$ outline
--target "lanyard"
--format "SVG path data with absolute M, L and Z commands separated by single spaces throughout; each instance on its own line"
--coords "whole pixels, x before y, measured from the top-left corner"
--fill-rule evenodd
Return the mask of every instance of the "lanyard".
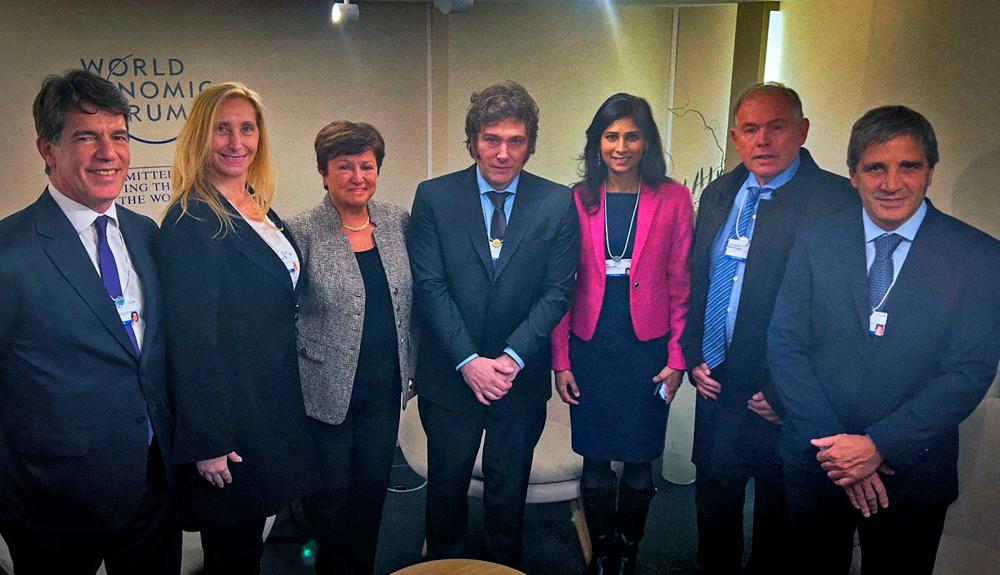
M 611 251 L 610 244 L 608 220 L 607 198 L 605 198 L 605 230 L 606 250 L 609 257 L 617 262 L 623 259 L 630 241 L 634 226 L 637 212 L 641 187 L 641 180 L 636 192 L 636 199 L 624 245 L 621 254 L 616 257 Z

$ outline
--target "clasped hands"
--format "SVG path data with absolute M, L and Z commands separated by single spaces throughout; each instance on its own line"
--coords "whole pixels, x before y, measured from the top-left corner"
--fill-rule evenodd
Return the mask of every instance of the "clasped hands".
M 498 400 L 505 396 L 512 388 L 513 382 L 521 368 L 513 358 L 506 354 L 502 354 L 494 359 L 483 357 L 476 357 L 462 366 L 460 372 L 465 382 L 473 392 L 477 400 L 484 405 L 490 405 L 492 401 Z
M 711 377 L 711 370 L 706 363 L 702 363 L 690 370 L 690 376 L 696 387 L 697 393 L 705 400 L 717 400 L 721 392 L 722 384 Z M 762 391 L 757 391 L 746 403 L 747 409 L 751 411 L 773 424 L 780 425 L 784 422 L 770 404 Z
M 863 513 L 864 518 L 878 512 L 879 507 L 887 508 L 889 504 L 887 492 L 879 474 L 892 475 L 896 472 L 885 464 L 876 446 L 868 435 L 838 434 L 811 440 L 811 444 L 819 449 L 816 458 L 822 468 L 833 482 L 844 489 L 852 505 Z

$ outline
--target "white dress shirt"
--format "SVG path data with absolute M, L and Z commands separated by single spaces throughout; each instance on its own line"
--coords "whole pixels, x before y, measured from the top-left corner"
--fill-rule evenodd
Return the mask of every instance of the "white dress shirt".
M 107 236 L 109 246 L 114 256 L 123 293 L 124 299 L 137 301 L 139 321 L 131 324 L 140 350 L 142 346 L 145 323 L 143 293 L 140 279 L 129 255 L 117 218 L 116 204 L 112 203 L 105 213 L 101 214 L 71 199 L 58 190 L 53 184 L 49 183 L 48 188 L 54 200 L 66 216 L 77 233 L 99 276 L 101 272 L 98 258 L 97 233 L 94 223 L 98 216 L 105 215 L 109 217 Z

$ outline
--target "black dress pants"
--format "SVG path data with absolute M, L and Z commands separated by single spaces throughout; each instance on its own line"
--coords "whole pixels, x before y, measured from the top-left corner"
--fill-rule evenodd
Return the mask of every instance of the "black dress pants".
M 204 554 L 204 575 L 259 575 L 261 558 L 263 553 L 263 532 L 267 517 L 262 517 L 231 524 L 203 527 L 200 532 Z
M 948 505 L 934 501 L 933 497 L 911 496 L 905 487 L 897 488 L 898 478 L 883 478 L 889 499 L 889 506 L 866 518 L 851 505 L 845 491 L 830 480 L 815 461 L 802 461 L 785 467 L 791 536 L 789 548 L 793 568 L 798 572 L 822 575 L 846 575 L 851 568 L 854 546 L 854 534 L 858 533 L 861 549 L 861 574 L 904 573 L 908 575 L 932 575 Z
M 398 374 L 386 381 L 356 381 L 346 419 L 337 426 L 315 421 L 315 436 L 322 462 L 324 489 L 303 498 L 303 510 L 318 545 L 316 572 L 321 575 L 367 575 L 373 572 L 383 508 L 389 482 L 399 424 L 400 400 L 400 380 Z
M 698 536 L 698 561 L 707 574 L 765 573 L 769 575 L 787 573 L 788 525 L 781 460 L 776 451 L 780 428 L 741 406 L 722 408 L 715 404 L 711 408 L 714 414 L 711 463 L 702 462 L 697 468 L 696 497 Z M 745 569 L 741 566 L 744 550 L 744 526 L 743 513 L 747 483 L 752 477 L 754 481 L 754 499 L 751 552 Z M 698 397 L 698 410 L 708 400 Z M 703 419 L 696 422 L 696 427 L 705 423 Z
M 419 397 L 420 417 L 428 438 L 428 472 L 426 530 L 429 558 L 436 559 L 460 557 L 465 552 L 465 540 L 468 527 L 468 492 L 476 457 L 485 430 L 485 440 L 483 452 L 485 559 L 516 568 L 521 559 L 523 515 L 534 450 L 545 424 L 546 407 L 543 401 L 517 413 L 496 417 L 485 407 L 459 412 L 453 411 Z
M 156 575 L 177 575 L 180 569 L 181 551 L 181 532 L 174 502 L 167 486 L 162 458 L 155 442 L 150 449 L 146 485 L 140 508 L 131 522 L 122 529 L 104 533 L 60 533 L 0 525 L 0 533 L 8 545 L 17 575 L 94 575 L 103 560 L 108 575 L 130 575 L 138 573 Z

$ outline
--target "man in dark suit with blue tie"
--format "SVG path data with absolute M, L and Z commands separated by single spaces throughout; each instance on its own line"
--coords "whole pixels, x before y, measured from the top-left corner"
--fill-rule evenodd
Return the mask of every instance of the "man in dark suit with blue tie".
M 129 168 L 128 102 L 112 83 L 81 70 L 47 78 L 33 104 L 38 146 L 50 182 L 36 202 L 0 222 L 0 420 L 0 532 L 9 547 L 17 574 L 94 574 L 103 560 L 109 574 L 178 573 L 180 562 L 180 534 L 168 499 L 167 460 L 173 425 L 164 385 L 164 344 L 158 282 L 151 248 L 156 226 L 150 219 L 115 205 Z
M 793 538 L 790 548 L 796 572 L 846 574 L 850 569 L 855 531 L 859 530 L 863 573 L 931 574 L 948 506 L 958 495 L 957 467 L 959 424 L 978 406 L 995 376 L 1000 348 L 1000 241 L 936 209 L 925 197 L 939 157 L 934 131 L 923 115 L 902 106 L 885 106 L 868 111 L 853 127 L 847 154 L 852 183 L 859 192 L 864 209 L 845 211 L 803 230 L 794 245 L 769 332 L 769 365 L 786 413 L 781 442 Z
M 754 478 L 752 549 L 745 572 L 778 574 L 785 556 L 787 535 L 784 493 L 777 447 L 781 423 L 781 405 L 772 386 L 765 359 L 767 327 L 796 230 L 819 218 L 858 203 L 847 179 L 821 169 L 803 147 L 810 127 L 797 92 L 781 84 L 768 83 L 751 86 L 740 95 L 735 105 L 730 133 L 742 163 L 711 183 L 701 195 L 692 250 L 691 301 L 685 332 L 681 342 L 692 382 L 698 387 L 693 459 L 697 467 L 696 499 L 698 530 L 698 561 L 709 575 L 739 574 L 742 570 L 744 533 L 743 520 L 744 496 L 749 479 Z
M 542 431 L 551 388 L 549 335 L 569 307 L 576 265 L 579 239 L 577 217 L 569 189 L 522 170 L 535 148 L 538 123 L 538 107 L 522 86 L 508 81 L 473 94 L 466 120 L 467 147 L 476 163 L 469 168 L 419 184 L 412 209 L 409 247 L 417 307 L 423 328 L 415 379 L 421 419 L 428 437 L 428 481 L 426 533 L 430 558 L 461 556 L 467 529 L 467 492 L 483 433 L 484 513 L 487 558 L 513 567 L 520 563 L 523 513 L 533 453 Z

